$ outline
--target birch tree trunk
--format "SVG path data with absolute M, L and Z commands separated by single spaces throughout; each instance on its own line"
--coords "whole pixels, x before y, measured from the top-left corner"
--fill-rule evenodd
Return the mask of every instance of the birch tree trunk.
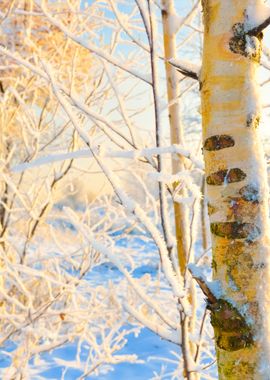
M 268 194 L 267 175 L 262 146 L 258 134 L 258 128 L 260 120 L 260 113 L 256 80 L 256 72 L 261 53 L 262 34 L 252 35 L 248 33 L 251 20 L 249 13 L 255 18 L 261 4 L 261 0 L 202 0 L 205 27 L 203 61 L 201 80 L 204 150 L 208 199 L 208 210 L 211 226 L 213 253 L 213 278 L 220 281 L 222 289 L 215 302 L 210 302 L 211 320 L 215 333 L 219 379 L 245 380 L 270 379 L 269 332 L 269 245 Z
M 172 25 L 171 18 L 175 16 L 174 1 L 170 0 L 162 0 L 162 14 L 163 32 L 164 48 L 165 68 L 166 70 L 168 105 L 171 141 L 172 144 L 183 144 L 184 140 L 180 119 L 180 108 L 178 99 L 179 93 L 178 75 L 176 68 L 167 61 L 172 58 L 176 58 L 176 33 L 172 29 Z M 174 202 L 175 228 L 178 257 L 181 274 L 184 275 L 186 270 L 188 245 L 187 238 L 188 234 L 187 229 L 186 211 L 184 205 L 176 202 Z M 172 170 L 174 174 L 184 169 L 184 160 L 180 155 L 178 160 L 172 160 Z

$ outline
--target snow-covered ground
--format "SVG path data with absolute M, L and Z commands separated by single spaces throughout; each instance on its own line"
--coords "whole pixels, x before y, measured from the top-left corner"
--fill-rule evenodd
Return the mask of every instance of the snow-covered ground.
M 103 371 L 97 375 L 88 376 L 87 379 L 112 380 L 146 380 L 154 378 L 154 372 L 159 374 L 162 373 L 162 367 L 166 366 L 166 372 L 175 368 L 175 363 L 168 362 L 168 360 L 177 360 L 170 352 L 178 348 L 173 344 L 160 339 L 158 336 L 146 329 L 143 329 L 137 338 L 133 334 L 129 336 L 128 342 L 124 349 L 119 352 L 122 354 L 128 354 L 132 353 L 137 354 L 139 359 L 145 362 L 137 364 L 127 363 L 122 363 L 115 365 L 108 370 L 108 366 L 103 366 L 105 367 Z M 64 373 L 64 369 L 62 365 L 56 366 L 53 364 L 53 368 L 44 372 L 43 375 L 44 379 L 59 380 L 63 374 L 63 379 L 67 380 L 75 380 L 82 374 L 81 371 L 70 369 Z M 71 344 L 47 354 L 44 359 L 48 361 L 53 360 L 54 364 L 56 358 L 67 360 L 74 360 L 76 353 L 76 347 Z M 162 361 L 159 357 L 162 357 L 166 360 Z
M 138 379 L 142 380 L 159 379 L 173 379 L 173 373 L 176 369 L 178 365 L 180 352 L 179 346 L 164 340 L 146 328 L 142 328 L 138 334 L 131 333 L 128 337 L 127 343 L 124 348 L 119 351 L 118 354 L 135 354 L 140 362 L 135 364 L 129 363 L 122 363 L 111 366 L 105 364 L 100 368 L 98 373 L 83 378 L 86 379 L 110 380 L 123 379 L 134 380 Z M 31 371 L 30 380 L 48 379 L 53 380 L 74 380 L 79 379 L 82 374 L 82 370 L 78 369 L 76 361 L 78 353 L 78 348 L 77 341 L 75 341 L 41 355 L 33 360 L 34 367 L 40 369 Z M 137 253 L 133 258 L 135 263 L 133 272 L 133 277 L 140 279 L 145 275 L 156 278 L 159 268 L 159 259 L 157 254 L 155 245 L 150 241 L 146 242 L 145 236 L 139 237 L 137 233 L 133 236 L 118 238 L 117 245 L 120 249 L 132 250 Z M 92 269 L 87 275 L 86 280 L 94 287 L 102 286 L 109 287 L 112 281 L 115 285 L 123 279 L 123 275 L 115 265 L 108 261 L 103 261 Z M 13 351 L 16 347 L 12 341 L 5 348 L 5 353 L 2 352 L 0 364 L 0 368 L 10 367 L 11 362 L 8 352 Z M 65 223 L 62 221 L 54 223 L 54 228 L 62 230 L 64 234 L 68 231 L 74 234 L 74 226 L 70 223 Z M 83 342 L 80 352 L 80 358 L 83 363 L 86 359 L 89 352 L 89 347 Z M 161 287 L 165 292 L 165 298 L 169 291 L 165 284 Z M 129 328 L 132 326 L 128 323 L 123 328 Z M 204 364 L 209 364 L 209 358 L 207 358 Z M 39 372 L 41 368 L 47 368 L 43 372 Z M 211 373 L 215 372 L 214 366 Z M 147 290 L 151 293 L 151 289 Z M 121 232 L 116 233 L 121 235 Z

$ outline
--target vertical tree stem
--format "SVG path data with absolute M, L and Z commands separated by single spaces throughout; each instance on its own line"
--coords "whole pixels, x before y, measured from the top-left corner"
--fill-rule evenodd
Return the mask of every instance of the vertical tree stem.
M 204 26 L 204 48 L 201 81 L 204 151 L 208 200 L 208 209 L 212 236 L 213 258 L 213 277 L 220 282 L 225 297 L 212 306 L 212 323 L 215 333 L 218 367 L 220 380 L 236 379 L 255 380 L 269 378 L 269 349 L 270 343 L 268 310 L 269 306 L 269 236 L 267 171 L 261 142 L 258 133 L 258 127 L 260 119 L 260 108 L 258 104 L 258 91 L 256 81 L 257 66 L 260 60 L 262 35 L 250 37 L 246 31 L 248 26 L 250 9 L 255 18 L 261 4 L 261 0 L 203 0 Z

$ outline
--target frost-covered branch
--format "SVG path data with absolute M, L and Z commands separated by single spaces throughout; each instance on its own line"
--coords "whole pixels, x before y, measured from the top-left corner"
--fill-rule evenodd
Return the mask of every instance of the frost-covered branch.
M 161 325 L 156 321 L 152 321 L 150 318 L 143 315 L 142 311 L 138 311 L 136 308 L 131 305 L 125 302 L 124 307 L 132 317 L 133 317 L 140 323 L 161 337 L 161 338 L 176 344 L 180 345 L 181 341 L 180 336 L 180 328 L 176 331 L 169 331 L 168 329 Z
M 120 354 L 131 334 L 137 335 L 144 326 L 172 345 L 172 359 L 166 359 L 171 367 L 160 376 L 182 380 L 185 368 L 189 380 L 199 370 L 202 360 L 208 364 L 214 360 L 211 330 L 208 325 L 195 320 L 194 315 L 200 316 L 203 301 L 194 294 L 189 275 L 180 269 L 179 260 L 174 233 L 176 220 L 183 221 L 179 213 L 173 218 L 173 206 L 185 207 L 188 224 L 184 233 L 188 240 L 188 261 L 196 262 L 200 254 L 197 202 L 200 192 L 199 187 L 203 171 L 198 134 L 200 121 L 196 82 L 188 81 L 177 73 L 176 63 L 195 80 L 199 78 L 199 68 L 185 61 L 179 62 L 175 57 L 183 58 L 200 44 L 199 1 L 187 0 L 185 9 L 177 2 L 149 0 L 122 1 L 118 0 L 90 1 L 83 3 L 79 1 L 17 0 L 9 4 L 4 0 L 0 5 L 1 29 L 0 54 L 0 126 L 1 130 L 0 195 L 0 298 L 1 311 L 0 326 L 4 361 L 9 360 L 7 366 L 0 369 L 0 378 L 39 378 L 48 370 L 60 369 L 63 380 L 68 377 L 69 370 L 74 370 L 80 379 L 101 375 L 120 362 L 139 363 L 134 353 Z M 164 54 L 163 17 L 166 10 L 170 15 L 165 29 L 170 37 L 169 50 Z M 169 128 L 172 118 L 176 135 L 193 134 L 187 141 L 170 139 Z M 70 349 L 72 357 L 65 357 L 65 350 Z M 209 259 L 206 253 L 200 261 Z
M 172 66 L 176 67 L 179 72 L 185 76 L 189 77 L 196 80 L 200 80 L 199 79 L 200 66 L 189 63 L 191 62 L 182 61 L 184 60 L 180 60 L 173 58 L 175 59 L 170 59 L 169 62 Z
M 160 235 L 158 229 L 154 226 L 149 218 L 134 200 L 127 196 L 124 190 L 122 189 L 116 176 L 109 167 L 105 166 L 102 159 L 96 155 L 93 150 L 90 138 L 80 126 L 77 120 L 77 118 L 66 98 L 60 91 L 56 84 L 51 70 L 47 66 L 46 71 L 50 78 L 55 94 L 61 105 L 69 117 L 75 129 L 89 148 L 98 164 L 110 182 L 116 194 L 123 205 L 129 212 L 135 215 L 138 219 L 146 228 L 157 245 L 159 250 L 162 266 L 164 273 L 172 288 L 176 296 L 182 298 L 184 294 L 180 284 L 179 277 L 177 280 L 176 274 L 173 269 L 168 254 L 167 247 L 164 240 Z M 183 301 L 185 308 L 187 304 Z M 188 314 L 188 309 L 185 310 Z
M 101 156 L 105 158 L 113 158 L 136 159 L 146 157 L 150 158 L 159 155 L 172 154 L 170 155 L 178 154 L 184 157 L 189 160 L 199 169 L 203 169 L 202 162 L 189 151 L 181 146 L 175 144 L 170 146 L 164 146 L 160 148 L 155 147 L 151 148 L 151 147 L 142 149 L 134 150 L 123 150 L 115 151 L 100 149 L 94 149 L 95 154 Z M 10 168 L 11 171 L 19 173 L 37 167 L 67 160 L 83 158 L 89 158 L 93 157 L 92 153 L 87 149 L 80 150 L 66 153 L 53 154 L 37 158 L 29 162 L 20 163 Z M 175 180 L 172 176 L 168 176 L 170 182 Z M 165 179 L 160 174 L 160 180 Z
M 213 304 L 217 302 L 217 299 L 215 295 L 210 288 L 210 287 L 207 282 L 199 267 L 198 267 L 193 264 L 189 264 L 188 268 L 192 275 L 192 276 L 196 281 L 209 302 Z
M 150 297 L 146 294 L 144 290 L 136 281 L 132 276 L 123 266 L 113 253 L 105 246 L 101 243 L 95 240 L 95 239 L 91 234 L 91 232 L 87 226 L 88 225 L 82 225 L 78 220 L 77 216 L 73 213 L 71 209 L 65 209 L 65 211 L 69 217 L 75 224 L 82 233 L 85 238 L 96 250 L 102 253 L 107 257 L 108 257 L 110 261 L 116 265 L 116 266 L 125 277 L 129 283 L 132 287 L 132 288 L 139 296 L 149 307 L 153 309 L 163 322 L 172 328 L 172 329 L 177 330 L 177 325 L 168 318 L 164 312 L 160 308 L 158 304 Z
M 50 15 L 45 6 L 44 0 L 42 6 L 41 5 L 42 10 L 50 22 L 62 31 L 64 34 L 83 47 L 87 49 L 98 57 L 103 59 L 115 66 L 125 71 L 135 77 L 139 79 L 148 84 L 151 84 L 151 80 L 147 76 L 143 75 L 135 69 L 128 67 L 128 65 L 124 65 L 121 61 L 105 51 L 84 38 L 79 37 L 72 33 L 71 33 L 69 29 L 58 20 Z
M 259 36 L 264 30 L 265 29 L 270 25 L 270 16 L 269 16 L 262 22 L 258 25 L 247 31 L 247 34 L 251 36 Z M 268 8 L 268 13 L 270 13 L 270 8 Z
M 154 103 L 155 125 L 155 138 L 157 147 L 160 148 L 162 144 L 163 131 L 161 121 L 160 103 L 159 88 L 159 80 L 157 58 L 157 32 L 156 17 L 154 12 L 153 7 L 152 1 L 148 0 L 148 9 L 150 20 L 150 34 L 151 38 L 150 43 L 150 59 L 151 63 L 152 83 L 152 87 Z M 166 243 L 169 254 L 169 257 L 171 261 L 171 253 L 175 244 L 172 235 L 172 227 L 168 215 L 168 206 L 166 194 L 166 187 L 163 182 L 159 182 L 158 185 L 159 189 L 160 209 L 161 224 L 162 226 L 164 239 Z M 158 155 L 157 157 L 158 165 L 158 172 L 164 171 L 164 161 L 162 156 Z

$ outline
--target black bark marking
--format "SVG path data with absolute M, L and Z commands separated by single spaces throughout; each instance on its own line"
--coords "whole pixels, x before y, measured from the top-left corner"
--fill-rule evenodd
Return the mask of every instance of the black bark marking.
M 251 242 L 255 240 L 260 234 L 261 232 L 260 230 L 255 224 L 251 223 L 229 222 L 221 222 L 217 223 L 211 223 L 211 232 L 216 235 L 220 237 L 231 239 L 247 239 L 247 241 Z
M 217 336 L 217 346 L 222 349 L 230 352 L 235 351 L 249 347 L 254 343 L 253 341 L 253 337 L 251 332 L 247 333 L 235 332 L 235 334 L 231 335 L 229 335 L 221 334 Z
M 235 23 L 232 28 L 233 36 L 229 42 L 229 47 L 232 52 L 236 54 L 239 54 L 243 56 L 251 59 L 257 62 L 261 61 L 260 60 L 261 52 L 261 41 L 263 36 L 260 33 L 258 36 L 254 36 L 250 35 L 245 31 L 245 27 L 243 23 Z
M 246 52 L 245 53 L 246 44 L 245 37 L 244 24 L 242 23 L 237 23 L 233 25 L 232 29 L 233 33 L 233 37 L 231 38 L 229 42 L 229 46 L 231 51 L 237 54 L 240 54 L 245 56 Z
M 253 336 L 251 328 L 247 323 L 245 319 L 236 308 L 227 301 L 223 299 L 218 299 L 217 302 L 213 303 L 212 304 L 208 302 L 207 307 L 211 312 L 211 323 L 215 331 L 217 339 L 217 343 L 218 347 L 227 351 L 236 351 L 243 348 L 250 346 L 254 343 Z
M 226 148 L 232 147 L 236 144 L 235 143 L 232 137 L 228 135 L 214 135 L 216 136 L 212 136 L 206 139 L 204 145 L 204 149 L 208 151 L 215 151 L 220 150 Z
M 237 168 L 235 168 L 228 170 L 229 169 L 221 170 L 220 170 L 207 176 L 206 181 L 208 185 L 217 185 L 215 186 L 221 185 L 225 183 L 230 183 L 239 182 L 245 179 L 246 177 L 246 173 L 244 173 L 241 169 Z
M 161 12 L 163 17 L 168 17 L 168 12 L 164 9 L 163 8 Z
M 262 262 L 263 263 L 254 264 L 252 268 L 253 269 L 258 270 L 262 270 L 266 268 L 266 264 Z
M 215 273 L 216 271 L 217 273 L 217 264 L 215 260 L 213 259 L 212 258 L 211 267 Z
M 239 190 L 239 192 L 243 199 L 249 202 L 259 203 L 260 197 L 259 190 L 254 185 L 250 184 L 243 187 Z
M 236 221 L 238 222 L 251 221 L 255 220 L 258 215 L 259 209 L 259 202 L 255 199 L 257 198 L 254 199 L 248 195 L 247 194 L 248 199 L 245 198 L 247 197 L 229 197 L 225 200 L 228 204 L 226 216 L 227 217 L 226 221 Z
M 261 45 L 262 35 L 254 36 L 249 35 L 245 30 L 244 24 L 239 22 L 239 23 L 234 24 L 232 28 L 233 36 L 229 41 L 229 45 L 230 49 L 233 53 L 242 55 L 255 61 L 259 63 L 261 56 Z
M 215 303 L 211 304 L 208 303 L 207 307 L 211 312 L 211 322 L 212 326 L 220 328 L 225 332 L 231 332 L 240 330 L 246 323 L 244 318 L 235 307 L 234 307 L 227 301 L 221 298 Z
M 247 118 L 246 125 L 249 128 L 253 127 L 254 129 L 258 128 L 260 121 L 260 117 L 259 115 L 249 114 Z

